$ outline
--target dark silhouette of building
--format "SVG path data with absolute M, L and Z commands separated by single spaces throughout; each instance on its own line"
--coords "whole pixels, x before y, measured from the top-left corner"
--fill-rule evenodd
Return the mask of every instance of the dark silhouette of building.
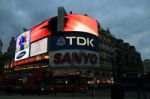
M 150 59 L 145 59 L 143 62 L 144 72 L 150 73 Z
M 3 44 L 1 38 L 0 41 L 0 76 L 3 70 L 3 63 L 4 65 L 2 54 L 2 50 Z
M 113 42 L 115 49 L 115 67 L 114 67 L 116 71 L 116 77 L 117 77 L 124 74 L 131 73 L 138 73 L 143 72 L 143 69 L 141 57 L 140 53 L 136 51 L 135 47 L 131 45 L 128 43 L 123 43 L 125 42 L 121 39 L 117 39 L 115 38 L 114 37 Z
M 2 56 L 2 50 L 3 44 L 1 38 L 0 40 L 0 56 Z
M 113 68 L 114 63 L 113 65 L 113 59 L 114 49 L 112 41 L 112 35 L 110 33 L 109 29 L 105 30 L 101 28 L 99 28 L 99 34 L 100 32 L 99 39 L 99 57 L 100 57 L 99 61 L 100 61 L 99 65 L 100 69 L 99 67 L 100 71 L 100 78 L 102 78 L 104 80 L 112 79 L 113 75 L 113 70 L 112 72 Z
M 123 43 L 125 42 L 121 39 L 118 39 L 111 34 L 109 30 L 110 29 L 105 30 L 101 28 L 98 29 L 101 29 L 99 30 L 100 36 L 99 35 L 100 44 L 99 42 L 100 49 L 99 47 L 100 65 L 100 77 L 101 79 L 105 79 L 110 80 L 112 78 L 116 79 L 125 74 L 132 73 L 138 73 L 143 72 L 143 69 L 141 57 L 140 53 L 136 51 L 135 46 L 133 46 L 128 43 Z
M 5 64 L 4 65 L 4 69 L 8 70 L 6 69 L 12 69 L 12 62 L 14 61 L 15 51 L 16 41 L 14 37 L 12 37 L 10 43 L 9 42 L 9 47 L 7 49 L 7 53 L 6 51 L 3 55 Z

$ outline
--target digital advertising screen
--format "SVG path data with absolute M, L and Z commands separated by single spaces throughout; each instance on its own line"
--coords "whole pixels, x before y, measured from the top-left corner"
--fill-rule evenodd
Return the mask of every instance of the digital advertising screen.
M 97 36 L 99 35 L 98 32 L 98 25 L 96 20 L 88 16 L 76 14 L 67 14 L 65 17 L 65 24 L 64 31 L 78 31 L 83 32 L 90 33 Z
M 58 24 L 57 23 L 57 16 L 46 20 L 43 22 L 30 28 L 30 30 L 25 32 L 21 34 L 17 37 L 16 47 L 15 58 L 15 62 L 20 64 L 24 64 L 23 59 L 28 60 L 30 60 L 30 58 L 38 56 L 38 55 L 46 53 L 50 50 L 52 56 L 54 60 L 61 59 L 60 58 L 60 56 L 65 56 L 63 61 L 66 61 L 71 58 L 65 58 L 67 57 L 71 57 L 74 59 L 75 58 L 78 60 L 82 60 L 81 65 L 88 64 L 88 66 L 95 64 L 96 67 L 97 61 L 94 64 L 93 62 L 89 63 L 90 58 L 87 63 L 82 62 L 87 60 L 81 59 L 77 59 L 78 58 L 77 56 L 83 57 L 83 56 L 92 57 L 94 57 L 90 59 L 93 61 L 96 59 L 99 48 L 99 43 L 98 34 L 99 36 L 98 29 L 98 25 L 96 20 L 88 16 L 76 14 L 66 14 L 64 17 L 64 26 L 63 31 L 59 32 L 57 32 L 57 28 Z M 81 52 L 81 50 L 86 52 L 84 54 L 80 56 L 79 52 Z M 50 44 L 48 45 L 48 36 L 50 39 Z M 61 52 L 63 54 L 59 55 L 57 54 Z M 55 62 L 53 62 L 54 66 L 56 65 Z M 77 55 L 74 57 L 71 56 L 73 55 Z M 65 53 L 69 52 L 69 55 Z M 71 50 L 72 52 L 76 54 L 74 54 L 72 54 Z M 49 46 L 50 49 L 49 50 L 48 47 Z M 28 62 L 30 61 L 26 61 L 26 63 Z M 72 62 L 70 61 L 68 61 L 68 62 Z
M 50 51 L 53 51 L 65 49 L 82 49 L 94 51 L 98 51 L 99 49 L 99 38 L 96 36 L 95 35 L 84 32 L 70 31 L 72 32 L 61 32 L 56 35 L 51 36 L 50 39 Z
M 65 32 L 66 31 L 75 31 L 84 32 L 95 35 L 96 36 L 100 35 L 98 33 L 98 25 L 96 20 L 88 16 L 77 14 L 68 14 L 64 16 L 64 21 L 65 19 L 64 26 L 65 24 L 64 29 L 63 31 Z M 57 33 L 57 18 L 59 17 L 55 16 L 57 17 L 53 17 L 37 25 L 32 27 L 31 30 L 31 36 L 30 41 L 31 43 L 38 40 L 48 36 L 50 36 Z
M 50 35 L 51 33 L 51 29 L 49 27 L 50 23 L 50 19 L 47 20 L 31 28 L 31 35 L 30 42 L 33 42 L 37 40 L 41 39 Z
M 29 54 L 30 42 L 30 31 L 31 30 L 27 31 L 21 34 L 17 37 L 16 48 L 15 57 L 15 61 L 21 60 L 24 59 L 29 58 Z
M 94 51 L 85 50 L 79 49 L 74 49 L 70 50 L 64 50 L 52 51 L 50 54 L 50 59 L 49 61 L 51 66 L 54 67 L 59 67 L 64 66 L 62 67 L 68 66 L 72 66 L 81 67 L 79 66 L 88 67 L 98 67 L 99 65 L 99 53 Z
M 40 54 L 47 53 L 48 45 L 48 38 L 43 38 L 45 39 L 42 39 L 38 41 L 31 43 L 30 57 L 35 56 Z
M 19 64 L 20 65 L 28 63 L 35 62 L 41 60 L 47 59 L 48 54 L 46 53 L 44 54 L 43 54 L 35 56 L 25 59 L 13 62 L 14 65 L 12 65 L 16 68 Z
M 72 32 L 61 32 L 56 35 L 51 36 L 50 39 L 50 56 L 48 57 L 51 57 L 49 61 L 50 61 L 51 66 L 57 67 L 58 66 L 98 66 L 99 60 L 99 38 L 96 36 L 92 34 L 84 32 L 70 31 Z

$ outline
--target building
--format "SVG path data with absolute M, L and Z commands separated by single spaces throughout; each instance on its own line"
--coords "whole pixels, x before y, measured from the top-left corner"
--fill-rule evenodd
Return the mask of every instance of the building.
M 145 59 L 143 62 L 144 72 L 149 73 L 150 71 L 150 59 Z
M 3 44 L 1 38 L 0 41 L 0 76 L 3 70 L 3 63 L 4 65 L 2 54 L 2 50 Z
M 2 55 L 1 57 L 0 55 L 0 75 L 4 73 L 5 72 L 9 72 L 13 70 L 13 69 L 12 65 L 14 64 L 12 64 L 14 60 L 15 48 L 16 41 L 15 41 L 14 37 L 12 37 L 10 43 L 9 42 L 9 46 L 6 53 L 5 51 Z
M 7 76 L 5 76 L 5 80 L 2 81 L 6 83 L 14 86 L 18 84 L 29 86 L 37 86 L 37 83 L 40 87 L 41 85 L 46 86 L 52 84 L 52 83 L 57 86 L 61 84 L 70 85 L 83 85 L 80 87 L 82 87 L 88 84 L 92 84 L 99 79 L 99 45 L 98 28 L 96 20 L 86 15 L 72 14 L 68 14 L 62 13 L 57 16 L 49 19 L 33 27 L 29 30 L 24 32 L 17 37 L 16 44 L 16 48 L 13 42 L 15 42 L 13 37 L 11 42 L 6 54 L 2 55 L 5 57 L 4 62 L 5 62 L 4 67 L 4 71 L 7 72 Z M 15 82 L 9 82 L 10 79 Z M 83 89 L 79 88 L 80 92 Z M 65 25 L 60 25 L 62 23 Z M 39 35 L 34 35 L 37 33 Z M 76 19 L 76 21 L 73 20 Z M 14 53 L 15 50 L 15 55 Z
M 4 65 L 4 69 L 8 70 L 14 68 L 12 66 L 13 64 L 15 51 L 16 45 L 16 41 L 14 37 L 12 37 L 10 43 L 9 42 L 9 47 L 7 49 L 7 53 L 6 51 L 3 55 L 5 63 Z
M 114 55 L 115 59 L 115 64 L 114 66 L 115 70 L 116 74 L 115 72 L 116 77 L 119 77 L 120 75 L 132 73 L 138 73 L 136 74 L 143 72 L 143 69 L 141 57 L 140 53 L 136 51 L 135 47 L 131 45 L 128 44 L 130 43 L 123 43 L 125 42 L 121 39 L 119 39 L 113 38 L 113 42 L 115 49 Z
M 113 77 L 113 70 L 112 72 L 113 68 L 113 64 L 114 66 L 113 60 L 114 56 L 113 58 L 114 52 L 114 48 L 112 40 L 112 36 L 109 30 L 110 29 L 105 30 L 101 28 L 99 28 L 100 35 L 99 36 L 99 53 L 100 63 L 99 61 L 100 67 L 100 76 L 101 76 L 100 78 L 104 80 L 104 79 L 107 80 L 111 80 Z
M 105 83 L 112 83 L 113 80 L 119 78 L 119 76 L 127 73 L 140 72 L 142 71 L 141 57 L 140 54 L 136 51 L 134 46 L 132 46 L 120 39 L 115 38 L 110 32 L 109 29 L 105 30 L 100 27 L 95 19 L 92 18 L 87 15 L 71 14 L 73 13 L 67 14 L 66 13 L 63 8 L 58 8 L 58 16 L 49 19 L 31 28 L 30 31 L 28 30 L 18 36 L 16 42 L 16 48 L 15 45 L 15 41 L 13 37 L 11 41 L 6 54 L 3 55 L 5 64 L 4 65 L 4 69 L 8 72 L 11 77 L 15 75 L 15 78 L 10 79 L 15 79 L 14 86 L 18 84 L 17 82 L 21 82 L 22 85 L 31 86 L 39 86 L 57 85 L 83 85 L 79 87 L 89 84 L 100 84 L 101 81 Z M 72 88 L 69 86 L 69 88 L 74 89 Z
M 125 74 L 136 73 L 136 74 L 139 73 L 143 72 L 143 69 L 141 57 L 140 53 L 136 51 L 135 46 L 130 45 L 129 43 L 125 43 L 122 39 L 118 39 L 111 34 L 109 30 L 110 29 L 105 30 L 101 28 L 99 28 L 99 34 L 100 32 L 99 39 L 99 48 L 100 68 L 99 66 L 100 72 L 100 78 L 102 79 L 111 80 L 112 78 L 116 79 Z
M 0 40 L 0 56 L 2 56 L 2 50 L 3 44 L 1 38 Z

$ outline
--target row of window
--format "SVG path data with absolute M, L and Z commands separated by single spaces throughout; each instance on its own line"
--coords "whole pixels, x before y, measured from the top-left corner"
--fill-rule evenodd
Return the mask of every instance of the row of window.
M 105 60 L 100 60 L 100 68 L 103 69 L 107 69 L 105 70 L 110 69 L 112 69 L 112 65 L 113 65 L 111 61 L 105 61 L 107 60 L 103 61 Z

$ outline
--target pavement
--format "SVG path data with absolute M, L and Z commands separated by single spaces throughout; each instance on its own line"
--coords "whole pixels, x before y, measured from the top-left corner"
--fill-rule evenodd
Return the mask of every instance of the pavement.
M 110 91 L 106 90 L 102 90 L 104 91 L 98 91 L 94 92 L 94 94 L 93 95 L 95 96 L 92 96 L 92 93 L 89 92 L 85 93 L 74 93 L 76 94 L 68 93 L 63 93 L 65 94 L 61 93 L 57 93 L 56 96 L 52 95 L 39 95 L 41 96 L 37 95 L 29 95 L 13 94 L 8 95 L 5 93 L 0 93 L 0 99 L 111 99 L 110 95 L 111 95 Z M 137 94 L 137 92 L 132 90 L 133 91 L 126 91 L 125 94 L 125 99 L 138 99 Z M 150 91 L 146 91 L 147 99 L 150 99 Z M 141 97 L 140 99 L 145 99 Z
M 68 96 L 55 96 L 57 97 L 51 96 L 42 96 L 44 95 L 40 96 L 32 96 L 34 95 L 30 96 L 22 96 L 18 95 L 14 95 L 12 96 L 0 96 L 0 99 L 109 99 L 111 98 L 103 97 L 84 97 L 74 96 L 76 97 Z

